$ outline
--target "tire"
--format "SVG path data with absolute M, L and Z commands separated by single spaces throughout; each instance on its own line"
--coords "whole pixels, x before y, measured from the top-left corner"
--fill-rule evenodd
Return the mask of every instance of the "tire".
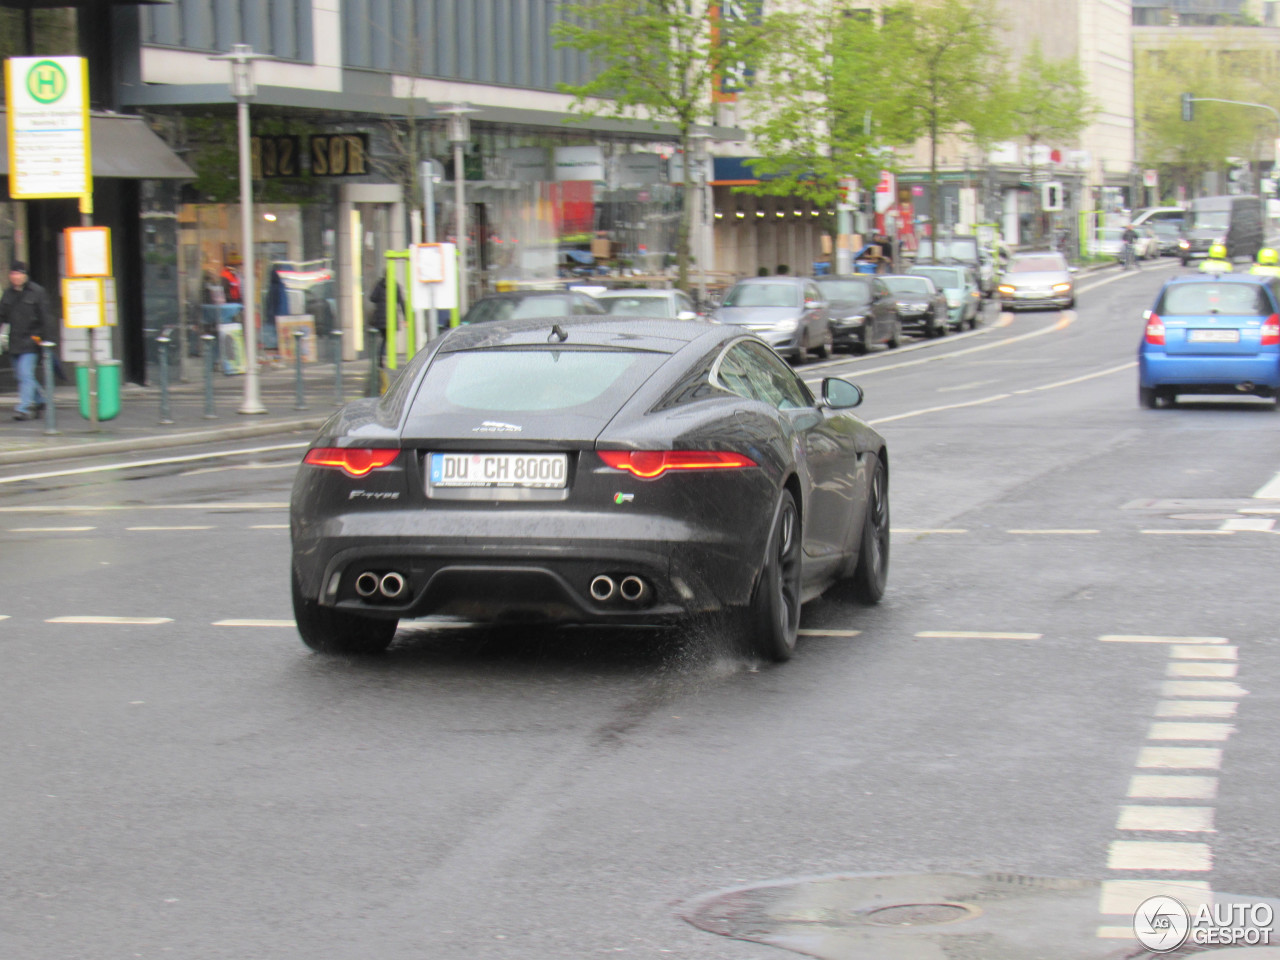
M 835 352 L 833 335 L 829 326 L 817 351 L 817 357 L 821 360 L 828 360 L 832 358 Z
M 742 636 L 747 652 L 762 659 L 778 662 L 786 661 L 793 655 L 797 639 L 801 604 L 801 572 L 802 542 L 800 517 L 792 494 L 784 489 L 767 542 L 765 560 L 750 603 L 742 613 Z
M 868 350 L 867 340 L 865 339 L 866 335 L 864 332 L 863 338 L 851 346 L 851 352 L 855 355 L 865 355 Z
M 890 338 L 887 342 L 888 349 L 895 349 L 899 347 L 901 342 L 902 336 L 901 322 L 895 319 Z
M 1156 392 L 1154 388 L 1151 388 L 1139 386 L 1138 395 L 1139 405 L 1144 408 L 1149 409 L 1156 409 L 1158 405 Z
M 291 578 L 293 605 L 296 625 L 304 645 L 317 652 L 328 654 L 370 656 L 384 652 L 392 641 L 398 624 L 398 620 L 369 618 L 326 607 L 303 595 L 295 570 Z
M 878 459 L 868 492 L 868 498 L 861 536 L 861 545 L 857 564 L 849 586 L 853 598 L 863 604 L 874 605 L 882 599 L 886 588 L 890 550 L 890 529 L 888 472 L 883 462 Z

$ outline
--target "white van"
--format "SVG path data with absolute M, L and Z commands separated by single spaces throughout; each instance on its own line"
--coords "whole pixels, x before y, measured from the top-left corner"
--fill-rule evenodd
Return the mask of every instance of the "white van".
M 1170 221 L 1177 222 L 1180 226 L 1186 215 L 1185 207 L 1150 207 L 1136 210 L 1129 222 L 1136 228 L 1150 221 Z

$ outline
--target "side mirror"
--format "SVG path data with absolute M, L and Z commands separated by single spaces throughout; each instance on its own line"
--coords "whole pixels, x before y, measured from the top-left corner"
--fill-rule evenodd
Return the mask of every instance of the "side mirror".
M 676 319 L 681 320 L 695 320 L 699 317 L 695 312 L 686 310 L 677 312 Z
M 834 409 L 851 409 L 860 405 L 863 400 L 863 390 L 858 386 L 841 378 L 829 377 L 822 380 L 821 391 L 824 404 Z

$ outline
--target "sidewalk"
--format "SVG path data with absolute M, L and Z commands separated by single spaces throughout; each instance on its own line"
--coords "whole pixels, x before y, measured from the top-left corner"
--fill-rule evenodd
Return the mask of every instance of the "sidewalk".
M 215 419 L 205 419 L 205 385 L 201 369 L 187 382 L 170 384 L 169 424 L 161 424 L 161 393 L 157 368 L 149 368 L 149 385 L 123 384 L 119 413 L 115 418 L 99 423 L 96 433 L 91 422 L 80 415 L 76 384 L 55 386 L 57 435 L 46 435 L 47 423 L 44 413 L 32 421 L 12 420 L 17 394 L 0 394 L 0 465 L 48 461 L 103 454 L 114 454 L 297 432 L 300 439 L 308 439 L 341 404 L 336 395 L 336 371 L 332 362 L 304 365 L 303 400 L 307 409 L 296 409 L 296 372 L 294 366 L 263 366 L 259 378 L 261 400 L 267 414 L 243 415 L 236 413 L 243 401 L 245 377 L 213 373 Z M 367 359 L 343 363 L 343 402 L 363 396 L 370 368 Z

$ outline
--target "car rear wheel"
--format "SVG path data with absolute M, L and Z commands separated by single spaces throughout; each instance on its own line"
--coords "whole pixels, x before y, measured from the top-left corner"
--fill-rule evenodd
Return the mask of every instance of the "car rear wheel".
M 870 605 L 878 603 L 884 595 L 887 580 L 890 544 L 890 526 L 888 472 L 883 462 L 878 461 L 871 480 L 862 531 L 859 558 L 850 585 L 852 596 L 859 602 Z
M 742 635 L 748 652 L 763 659 L 781 662 L 791 658 L 796 644 L 801 604 L 800 590 L 802 545 L 800 517 L 792 494 L 785 489 L 767 543 L 766 558 L 751 601 L 743 613 Z
M 302 594 L 296 571 L 291 576 L 293 607 L 298 631 L 305 645 L 319 653 L 365 656 L 379 654 L 386 650 L 393 638 L 398 624 L 398 620 L 368 618 L 325 607 Z

